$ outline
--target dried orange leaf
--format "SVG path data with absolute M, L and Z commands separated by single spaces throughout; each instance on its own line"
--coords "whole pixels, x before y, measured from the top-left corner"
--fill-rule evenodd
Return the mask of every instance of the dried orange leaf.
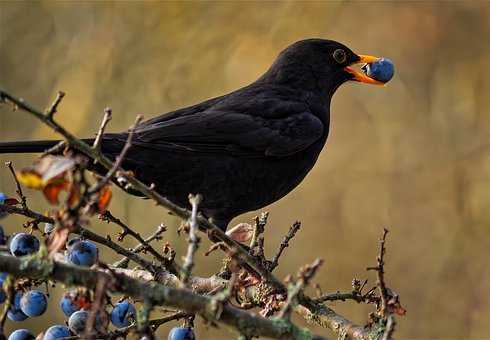
M 65 180 L 61 181 L 57 180 L 50 183 L 48 183 L 43 189 L 43 193 L 46 198 L 51 204 L 55 205 L 59 203 L 58 197 L 60 192 L 68 187 L 68 182 Z
M 29 188 L 35 189 L 39 189 L 43 188 L 44 184 L 44 182 L 42 178 L 36 171 L 32 170 L 22 170 L 16 174 L 17 179 L 20 183 Z
M 79 185 L 73 182 L 70 187 L 69 192 L 68 200 L 68 205 L 71 207 L 75 206 L 80 200 L 80 189 Z
M 240 223 L 234 227 L 226 232 L 227 235 L 234 240 L 238 242 L 243 243 L 247 242 L 252 238 L 253 234 L 253 228 L 250 224 L 246 223 Z
M 72 169 L 75 165 L 75 161 L 70 158 L 58 156 L 47 155 L 36 162 L 34 166 L 34 170 L 41 175 L 44 182 L 47 182 L 54 178 L 63 176 L 66 172 Z
M 100 213 L 102 213 L 106 211 L 109 204 L 112 196 L 112 192 L 110 187 L 111 186 L 107 185 L 106 186 L 102 188 L 99 194 L 99 198 L 97 204 L 99 214 Z
M 394 307 L 394 311 L 397 315 L 402 316 L 406 315 L 406 310 L 399 304 Z
M 47 242 L 48 244 L 48 251 L 50 255 L 56 253 L 60 250 L 64 248 L 70 232 L 68 228 L 56 228 L 54 232 L 52 233 L 51 234 Z

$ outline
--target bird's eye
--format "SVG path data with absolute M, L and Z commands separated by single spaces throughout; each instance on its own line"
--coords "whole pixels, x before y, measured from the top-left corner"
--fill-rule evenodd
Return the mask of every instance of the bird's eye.
M 333 52 L 333 57 L 336 62 L 340 64 L 344 63 L 346 61 L 347 57 L 346 52 L 342 49 L 338 49 Z

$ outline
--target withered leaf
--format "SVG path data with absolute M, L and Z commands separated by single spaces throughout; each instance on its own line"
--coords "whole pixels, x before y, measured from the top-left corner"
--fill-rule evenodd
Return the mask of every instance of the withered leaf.
M 45 185 L 42 191 L 48 202 L 54 205 L 58 204 L 59 202 L 58 198 L 61 191 L 62 190 L 64 190 L 68 188 L 69 184 L 66 180 L 62 179 L 60 180 L 52 181 L 52 182 Z
M 243 243 L 247 242 L 252 238 L 253 234 L 253 226 L 247 223 L 240 223 L 234 227 L 226 232 L 227 236 L 238 242 Z
M 102 213 L 106 211 L 111 199 L 112 195 L 112 191 L 110 187 L 110 185 L 106 185 L 100 190 L 99 197 L 97 203 L 98 213 Z
M 67 228 L 56 228 L 53 233 L 52 232 L 47 241 L 48 251 L 50 255 L 56 253 L 60 250 L 64 248 L 70 232 L 71 231 Z

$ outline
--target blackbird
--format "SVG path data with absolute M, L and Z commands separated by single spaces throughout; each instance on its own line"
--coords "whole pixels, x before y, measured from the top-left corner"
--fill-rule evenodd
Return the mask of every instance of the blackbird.
M 384 84 L 349 66 L 356 64 L 376 62 L 380 58 L 356 54 L 343 44 L 331 40 L 319 39 L 308 39 L 293 43 L 280 53 L 269 69 L 253 83 L 228 94 L 207 100 L 201 103 L 157 116 L 140 124 L 135 131 L 132 145 L 123 163 L 123 168 L 131 171 L 146 184 L 154 183 L 156 190 L 176 204 L 188 206 L 188 193 L 199 193 L 204 197 L 199 209 L 225 231 L 231 219 L 242 213 L 261 208 L 282 198 L 298 185 L 312 168 L 326 142 L 329 131 L 331 97 L 340 85 L 350 80 L 372 84 Z M 0 153 L 42 152 L 59 141 L 20 141 L 0 143 Z M 128 132 L 105 134 L 102 141 L 102 152 L 114 160 L 121 150 L 128 136 Z

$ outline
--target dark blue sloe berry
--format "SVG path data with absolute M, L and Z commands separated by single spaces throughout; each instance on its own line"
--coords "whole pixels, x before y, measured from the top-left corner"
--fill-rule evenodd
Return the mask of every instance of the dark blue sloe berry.
M 4 204 L 5 201 L 8 197 L 2 192 L 0 192 L 0 204 Z M 8 213 L 6 212 L 0 212 L 0 219 L 8 215 Z
M 68 321 L 68 326 L 71 331 L 76 334 L 79 335 L 83 334 L 90 312 L 85 310 L 80 310 L 73 313 L 70 317 Z M 96 317 L 95 325 L 95 329 L 97 332 L 101 332 L 105 329 L 103 321 L 99 312 Z
M 22 293 L 20 292 L 16 292 L 14 298 L 14 300 L 7 313 L 7 316 L 10 320 L 15 321 L 23 321 L 29 317 L 23 313 L 20 307 L 20 301 L 22 297 Z
M 136 310 L 133 304 L 126 300 L 116 304 L 113 309 L 110 316 L 112 324 L 118 328 L 126 327 L 130 325 L 132 321 L 136 319 Z
M 3 284 L 8 275 L 7 273 L 1 272 L 0 273 L 0 303 L 1 303 L 5 302 L 6 298 L 6 295 L 4 290 L 3 289 Z
M 386 83 L 391 80 L 394 74 L 394 66 L 393 62 L 389 59 L 385 58 L 381 58 L 373 63 L 365 64 L 362 68 L 366 75 L 372 78 L 381 82 Z
M 80 308 L 75 302 L 76 294 L 77 293 L 68 293 L 64 295 L 60 301 L 60 307 L 65 315 L 69 317 L 75 312 L 81 309 Z
M 65 338 L 71 336 L 71 334 L 68 328 L 68 327 L 61 325 L 54 325 L 47 329 L 48 330 L 44 333 L 44 337 L 43 340 L 56 340 Z
M 15 256 L 22 256 L 34 253 L 38 251 L 40 244 L 38 239 L 34 236 L 30 234 L 24 233 L 19 233 L 14 236 L 10 242 L 10 252 Z
M 0 224 L 0 245 L 5 245 L 7 242 L 7 236 L 6 238 L 5 233 L 3 228 Z
M 91 266 L 97 262 L 98 256 L 98 250 L 95 244 L 89 241 L 85 240 L 79 240 L 79 239 L 69 243 L 68 248 L 66 259 L 70 262 L 77 265 L 84 266 Z
M 35 337 L 29 330 L 25 329 L 18 329 L 11 333 L 9 337 L 8 336 L 8 340 L 33 340 L 36 338 Z
M 46 311 L 47 307 L 47 298 L 45 294 L 40 291 L 36 290 L 31 290 L 23 295 L 20 301 L 20 308 L 24 314 L 30 317 L 34 317 L 42 315 Z
M 195 340 L 195 337 L 193 329 L 189 327 L 176 327 L 172 328 L 168 336 L 168 340 Z

